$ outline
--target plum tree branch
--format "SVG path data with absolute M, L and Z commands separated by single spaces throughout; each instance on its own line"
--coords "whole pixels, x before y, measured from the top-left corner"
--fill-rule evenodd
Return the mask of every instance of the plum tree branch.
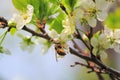
M 70 47 L 69 50 L 70 50 L 70 52 L 72 55 L 74 55 L 85 60 L 93 62 L 106 72 L 106 74 L 108 74 L 108 75 L 112 75 L 112 77 L 114 77 L 115 79 L 120 80 L 120 72 L 116 70 L 115 70 L 110 67 L 106 66 L 104 63 L 101 62 L 98 58 L 96 58 L 96 56 L 92 56 L 93 57 L 85 56 L 85 55 L 81 54 L 78 52 Z M 39 36 L 39 37 L 43 38 L 56 44 L 55 41 L 46 33 L 46 34 L 41 34 L 41 33 L 38 33 L 32 30 L 32 29 L 30 29 L 28 27 L 25 26 L 22 29 L 32 34 L 32 35 L 34 35 L 34 36 Z M 6 22 L 7 20 L 3 18 L 0 19 L 0 22 L 3 22 L 4 24 L 3 27 L 0 28 L 3 28 L 3 27 L 5 28 L 5 27 L 9 27 L 10 28 L 7 24 L 7 22 Z M 3 19 L 3 20 L 2 19 Z M 6 24 L 5 23 L 6 23 Z M 100 77 L 100 76 L 99 77 Z
M 99 80 L 104 80 L 104 78 L 100 73 L 96 73 L 96 75 L 97 75 Z
M 34 36 L 38 36 L 45 39 L 50 40 L 52 39 L 50 37 L 45 35 L 45 34 L 38 33 L 34 31 L 33 30 L 28 28 L 27 28 L 25 25 L 22 29 L 30 33 Z
M 77 38 L 81 40 L 86 47 L 90 50 L 90 48 L 83 39 L 81 35 L 78 30 L 79 29 L 76 29 L 77 33 Z
M 72 54 L 85 60 L 91 61 L 98 65 L 99 66 L 103 69 L 104 69 L 107 74 L 113 74 L 114 76 L 119 78 L 120 80 L 120 72 L 118 72 L 118 71 L 111 68 L 107 66 L 95 57 L 91 57 L 93 58 L 85 56 L 81 54 L 78 54 L 80 53 L 74 50 L 75 49 L 70 48 L 70 50 L 71 54 Z

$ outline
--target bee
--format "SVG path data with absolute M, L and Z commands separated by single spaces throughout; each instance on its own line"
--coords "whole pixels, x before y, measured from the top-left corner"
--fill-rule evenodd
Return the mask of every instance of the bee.
M 6 20 L 2 17 L 0 17 L 0 28 L 2 28 L 6 27 L 8 23 L 7 24 L 7 20 Z
M 56 61 L 58 61 L 58 57 L 63 57 L 67 54 L 66 53 L 63 46 L 59 43 L 57 44 L 55 44 L 55 48 L 56 54 L 55 53 L 56 59 Z
M 4 22 L 0 22 L 0 28 L 4 28 L 6 25 Z
M 64 48 L 61 44 L 55 44 L 55 50 L 57 54 L 61 56 L 65 56 L 66 54 Z

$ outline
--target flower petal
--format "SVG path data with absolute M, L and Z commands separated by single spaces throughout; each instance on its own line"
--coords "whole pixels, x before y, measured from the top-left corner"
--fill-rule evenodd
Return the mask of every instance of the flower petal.
M 104 21 L 108 15 L 107 11 L 101 11 L 97 13 L 97 19 L 100 21 Z
M 97 47 L 98 45 L 98 40 L 94 37 L 92 37 L 91 40 L 91 44 L 93 47 Z
M 93 17 L 87 19 L 88 23 L 91 27 L 95 27 L 97 23 L 97 20 Z

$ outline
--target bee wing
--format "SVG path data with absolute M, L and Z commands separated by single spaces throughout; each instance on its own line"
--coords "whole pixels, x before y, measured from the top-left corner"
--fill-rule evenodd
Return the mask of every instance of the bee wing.
M 55 49 L 55 54 L 56 62 L 58 62 L 58 56 L 57 58 L 58 54 L 57 56 L 57 51 Z

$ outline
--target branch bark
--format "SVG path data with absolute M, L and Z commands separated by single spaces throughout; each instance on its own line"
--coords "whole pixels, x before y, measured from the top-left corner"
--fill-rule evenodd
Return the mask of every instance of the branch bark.
M 104 80 L 104 78 L 100 73 L 96 73 L 96 75 L 97 75 L 99 80 Z

